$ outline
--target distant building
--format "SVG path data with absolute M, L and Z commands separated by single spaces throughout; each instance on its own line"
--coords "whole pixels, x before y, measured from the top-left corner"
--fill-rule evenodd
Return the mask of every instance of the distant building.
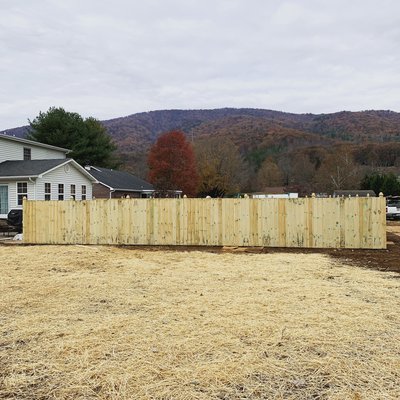
M 376 197 L 376 193 L 372 190 L 337 190 L 333 192 L 333 197 L 342 197 L 342 196 L 346 197 L 350 196 L 351 197 L 357 197 L 355 196 L 362 197 L 368 197 L 368 196 L 372 197 Z
M 154 192 L 154 197 L 157 198 L 181 198 L 183 193 L 183 191 L 181 190 L 160 190 Z
M 262 192 L 258 192 L 250 193 L 249 196 L 251 198 L 299 198 L 298 193 L 291 192 L 287 192 L 285 191 L 285 187 L 279 186 L 281 187 L 266 187 Z
M 93 166 L 86 166 L 85 169 L 90 172 L 91 175 L 96 178 L 97 183 L 93 184 L 93 198 L 119 198 L 128 196 L 131 198 L 147 198 L 154 197 L 154 189 L 153 185 L 127 172 Z

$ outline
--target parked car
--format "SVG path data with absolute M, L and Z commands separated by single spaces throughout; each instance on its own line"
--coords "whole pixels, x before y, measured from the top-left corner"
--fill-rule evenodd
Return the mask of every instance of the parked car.
M 400 197 L 395 196 L 397 197 L 394 197 L 388 198 L 386 206 L 386 219 L 394 220 L 395 219 L 400 219 Z

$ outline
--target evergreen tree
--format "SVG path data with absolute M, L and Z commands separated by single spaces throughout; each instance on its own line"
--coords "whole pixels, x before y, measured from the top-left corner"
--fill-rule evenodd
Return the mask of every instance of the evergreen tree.
M 398 178 L 395 174 L 391 173 L 386 174 L 378 173 L 374 173 L 372 174 L 366 175 L 363 179 L 361 183 L 361 188 L 367 190 L 373 190 L 377 194 L 381 192 L 386 196 L 391 195 L 400 195 L 400 183 Z
M 103 125 L 97 119 L 90 117 L 84 120 L 78 113 L 68 112 L 61 108 L 52 107 L 45 113 L 40 112 L 33 121 L 29 121 L 30 127 L 28 135 L 28 139 L 73 150 L 67 155 L 83 166 L 89 164 L 104 167 L 115 168 L 118 164 L 115 154 L 116 147 Z

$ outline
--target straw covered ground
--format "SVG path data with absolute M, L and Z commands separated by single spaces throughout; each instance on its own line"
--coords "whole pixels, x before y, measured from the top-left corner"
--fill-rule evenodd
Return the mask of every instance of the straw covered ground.
M 400 275 L 349 266 L 324 254 L 237 254 L 216 252 L 148 250 L 111 247 L 57 246 L 0 246 L 0 398 L 13 399 L 338 399 L 400 399 Z

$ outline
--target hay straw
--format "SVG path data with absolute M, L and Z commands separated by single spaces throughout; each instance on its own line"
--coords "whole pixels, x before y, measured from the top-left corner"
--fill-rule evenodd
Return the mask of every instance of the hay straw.
M 0 398 L 33 399 L 382 399 L 400 399 L 400 281 L 396 275 L 346 266 L 321 254 L 242 254 L 135 250 L 124 248 L 71 246 L 10 247 L 0 246 Z

